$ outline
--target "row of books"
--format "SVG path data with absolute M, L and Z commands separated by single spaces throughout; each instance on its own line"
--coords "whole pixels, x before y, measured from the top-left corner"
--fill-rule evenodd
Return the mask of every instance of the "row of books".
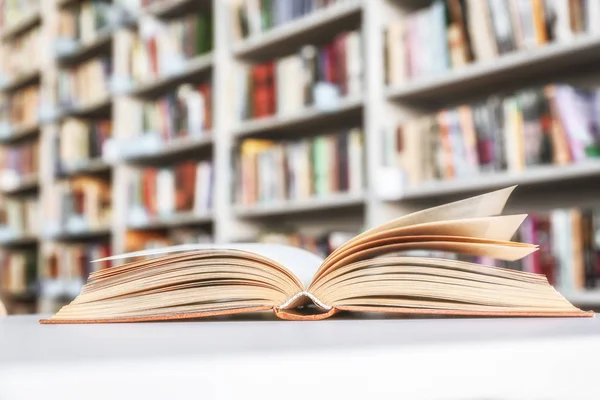
M 2 64 L 2 77 L 5 82 L 34 71 L 40 67 L 41 61 L 41 27 L 36 27 L 3 44 L 2 52 L 6 55 L 3 59 Z
M 155 100 L 147 101 L 142 104 L 141 115 L 142 124 L 141 129 L 134 132 L 152 133 L 157 134 L 164 140 L 168 140 L 183 136 L 200 137 L 205 135 L 212 127 L 212 91 L 210 81 L 200 84 L 184 84 L 178 87 L 176 91 L 167 94 Z
M 240 120 L 265 117 L 276 114 L 281 115 L 296 112 L 308 106 L 314 106 L 318 108 L 335 108 L 342 97 L 359 97 L 362 92 L 363 72 L 361 36 L 358 31 L 340 33 L 329 43 L 318 47 L 311 45 L 304 46 L 297 54 L 253 65 L 241 65 L 238 74 L 237 114 Z
M 209 138 L 213 123 L 212 89 L 209 81 L 198 84 L 182 84 L 174 91 L 165 94 L 156 99 L 139 102 L 131 102 L 123 105 L 123 109 L 118 110 L 128 117 L 122 128 L 123 135 L 114 139 L 109 149 L 114 149 L 114 157 L 111 150 L 105 152 L 107 158 L 125 158 L 160 151 L 165 143 L 177 139 L 190 138 L 191 140 Z
M 40 87 L 37 85 L 30 85 L 11 93 L 11 95 L 0 102 L 0 123 L 6 127 L 15 128 L 27 126 L 31 126 L 38 123 L 38 112 L 41 100 Z
M 344 243 L 357 235 L 356 232 L 334 231 L 316 235 L 306 234 L 295 232 L 264 232 L 259 235 L 258 242 L 265 243 L 270 243 L 287 245 L 304 249 L 322 257 L 325 258 Z
M 125 251 L 130 252 L 144 250 L 148 250 L 168 246 L 186 244 L 193 244 L 212 243 L 213 239 L 209 232 L 195 228 L 175 228 L 168 232 L 148 231 L 127 231 L 125 241 Z
M 46 234 L 50 236 L 61 234 L 66 232 L 75 234 L 92 230 L 102 229 L 110 226 L 112 208 L 110 183 L 103 179 L 94 177 L 76 177 L 69 180 L 56 182 L 43 205 L 44 209 L 44 215 L 47 221 L 45 228 L 49 230 Z
M 140 34 L 128 36 L 128 44 L 123 46 L 124 57 L 128 57 L 128 74 L 133 83 L 145 83 L 155 79 L 181 72 L 185 69 L 188 61 L 200 55 L 210 52 L 213 48 L 212 27 L 212 18 L 210 13 L 196 11 L 178 19 L 165 21 L 150 17 L 146 17 L 140 21 Z
M 0 25 L 3 29 L 7 29 L 17 24 L 25 18 L 31 15 L 36 11 L 40 10 L 41 0 L 5 0 L 1 3 L 0 12 Z
M 589 158 L 600 157 L 600 121 L 597 110 L 600 103 L 599 91 L 575 88 L 567 85 L 552 85 L 544 88 L 526 89 L 505 97 L 495 96 L 481 103 L 443 110 L 433 115 L 429 115 L 408 121 L 394 130 L 388 130 L 383 148 L 387 150 L 384 155 L 384 165 L 399 167 L 405 171 L 407 182 L 412 184 L 435 179 L 447 179 L 471 177 L 480 173 L 503 171 L 521 171 L 531 166 L 543 164 L 563 165 L 583 161 Z
M 410 79 L 437 74 L 475 62 L 490 61 L 504 54 L 520 50 L 526 50 L 552 42 L 567 42 L 582 34 L 600 34 L 600 5 L 597 1 L 563 0 L 546 1 L 538 0 L 436 0 L 430 5 L 394 22 L 388 27 L 386 35 L 387 59 L 387 76 L 389 85 L 398 85 Z
M 77 2 L 66 8 L 62 8 L 58 14 L 57 27 L 57 35 L 59 41 L 66 41 L 70 43 L 87 43 L 92 42 L 98 38 L 99 34 L 107 31 L 112 26 L 113 22 L 110 2 L 103 0 L 87 0 L 82 2 Z
M 104 145 L 109 140 L 112 135 L 112 120 L 108 119 L 88 120 L 81 120 L 72 118 L 68 118 L 62 122 L 56 143 L 57 155 L 57 169 L 59 172 L 83 165 L 91 160 L 102 158 Z
M 199 162 L 187 161 L 173 166 L 158 168 L 145 168 L 134 171 L 129 184 L 129 215 L 133 223 L 140 222 L 156 217 L 169 217 L 179 213 L 192 212 L 199 215 L 205 214 L 211 210 L 213 205 L 213 170 L 211 162 L 205 161 Z
M 248 205 L 278 201 L 306 199 L 343 192 L 360 192 L 364 186 L 364 151 L 363 134 L 359 128 L 337 133 L 318 136 L 301 140 L 278 142 L 267 140 L 251 139 L 245 140 L 240 144 L 239 158 L 237 166 L 236 199 L 237 204 Z
M 231 6 L 232 8 L 233 34 L 235 39 L 241 39 L 251 36 L 257 35 L 275 27 L 279 26 L 316 11 L 320 10 L 333 4 L 340 3 L 349 0 L 297 0 L 293 1 L 285 0 L 235 0 Z
M 42 277 L 47 280 L 84 281 L 92 272 L 110 267 L 109 261 L 91 263 L 91 261 L 111 256 L 111 249 L 108 243 L 67 244 L 62 243 L 60 244 L 55 244 L 43 250 L 43 266 Z
M 10 146 L 4 146 L 0 148 L 0 171 L 4 174 L 10 174 L 22 177 L 25 176 L 29 176 L 37 174 L 39 170 L 39 141 L 35 140 L 34 141 L 22 142 Z
M 4 198 L 0 204 L 0 241 L 15 239 L 23 237 L 32 237 L 39 234 L 40 226 L 40 211 L 39 200 L 34 197 L 26 197 L 17 199 L 13 198 Z
M 27 251 L 16 251 L 5 254 L 0 260 L 0 292 L 10 295 L 25 295 L 35 291 L 35 284 L 37 260 L 37 252 L 33 250 Z
M 68 108 L 85 106 L 103 100 L 109 96 L 110 90 L 112 71 L 112 62 L 110 57 L 101 57 L 89 60 L 70 68 L 64 68 L 59 70 L 57 89 L 60 106 Z

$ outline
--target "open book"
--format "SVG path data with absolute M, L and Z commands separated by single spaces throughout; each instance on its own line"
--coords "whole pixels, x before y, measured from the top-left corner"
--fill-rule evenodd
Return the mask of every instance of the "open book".
M 550 285 L 544 276 L 454 260 L 401 256 L 397 254 L 413 250 L 428 250 L 460 253 L 512 261 L 520 259 L 537 250 L 535 245 L 509 241 L 527 215 L 499 216 L 514 186 L 479 196 L 406 215 L 360 234 L 337 249 L 325 260 L 303 250 L 287 246 L 264 244 L 198 245 L 188 248 L 176 247 L 125 254 L 108 259 L 172 253 L 94 272 L 77 298 L 44 323 L 86 323 L 170 320 L 272 310 L 282 319 L 311 320 L 327 318 L 340 311 L 479 316 L 593 316 L 594 312 L 585 312 L 573 306 Z

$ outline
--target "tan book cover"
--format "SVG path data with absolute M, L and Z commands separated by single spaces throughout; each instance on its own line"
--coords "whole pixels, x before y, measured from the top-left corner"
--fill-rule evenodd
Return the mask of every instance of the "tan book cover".
M 314 320 L 327 318 L 339 312 L 366 312 L 458 316 L 582 317 L 595 315 L 576 308 L 549 284 L 545 276 L 451 259 L 398 255 L 405 251 L 424 250 L 452 252 L 511 261 L 520 259 L 537 250 L 537 245 L 510 241 L 527 215 L 500 215 L 514 186 L 482 195 L 420 211 L 397 218 L 354 237 L 338 248 L 324 260 L 311 253 L 294 247 L 271 244 L 186 245 L 114 256 L 108 259 L 155 255 L 159 256 L 98 271 L 91 274 L 80 295 L 51 318 L 42 320 L 43 324 L 161 321 L 272 310 L 281 319 Z

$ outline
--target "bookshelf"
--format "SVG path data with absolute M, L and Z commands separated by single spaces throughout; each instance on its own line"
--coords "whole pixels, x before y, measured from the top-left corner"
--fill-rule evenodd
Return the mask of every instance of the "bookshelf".
M 290 115 L 282 116 L 276 115 L 255 120 L 241 122 L 239 126 L 233 130 L 234 137 L 238 138 L 281 133 L 288 131 L 308 130 L 318 128 L 320 129 L 323 125 L 335 126 L 336 122 L 342 120 L 346 121 L 351 120 L 360 120 L 362 115 L 363 99 L 341 99 L 337 105 L 330 109 L 320 109 L 313 107 L 308 107 Z
M 600 60 L 600 34 L 580 35 L 567 42 L 558 42 L 503 54 L 494 59 L 472 63 L 434 75 L 409 79 L 399 85 L 386 84 L 385 31 L 393 22 L 431 3 L 411 0 L 343 0 L 242 39 L 234 38 L 231 3 L 223 0 L 161 0 L 145 8 L 135 6 L 136 1 L 112 1 L 116 4 L 134 5 L 131 15 L 96 33 L 91 40 L 68 46 L 57 46 L 58 13 L 88 0 L 40 1 L 40 8 L 2 31 L 1 40 L 6 43 L 39 25 L 45 50 L 40 65 L 29 72 L 1 79 L 0 88 L 3 99 L 32 84 L 40 86 L 40 110 L 36 122 L 0 130 L 0 146 L 9 147 L 24 141 L 40 140 L 39 173 L 2 185 L 2 197 L 38 196 L 42 209 L 51 202 L 56 183 L 78 179 L 100 179 L 106 182 L 112 198 L 110 224 L 101 228 L 51 229 L 38 235 L 0 242 L 2 248 L 26 246 L 38 248 L 40 281 L 44 267 L 43 251 L 51 244 L 109 242 L 113 253 L 124 252 L 130 232 L 162 232 L 182 228 L 199 228 L 211 234 L 216 243 L 255 238 L 284 221 L 301 230 L 308 224 L 311 232 L 339 225 L 355 231 L 377 225 L 390 219 L 439 202 L 510 185 L 520 184 L 514 209 L 526 211 L 595 204 L 600 192 L 600 164 L 594 160 L 562 166 L 540 165 L 517 172 L 493 172 L 470 179 L 445 180 L 406 185 L 400 173 L 383 166 L 384 130 L 393 124 L 482 97 L 531 85 L 564 81 L 599 81 L 592 67 Z M 236 149 L 246 140 L 294 141 L 357 127 L 363 131 L 364 165 L 364 190 L 357 192 L 333 192 L 323 196 L 243 205 L 237 204 L 233 187 L 236 181 Z M 322 45 L 344 31 L 358 30 L 362 43 L 362 88 L 357 95 L 339 97 L 325 106 L 308 105 L 283 114 L 277 112 L 259 118 L 237 119 L 235 106 L 239 92 L 238 69 L 296 53 L 304 44 Z M 130 218 L 128 191 L 133 177 L 146 167 L 167 168 L 183 160 L 213 163 L 212 209 L 199 212 L 187 210 L 142 218 Z M 197 12 L 207 12 L 213 17 L 212 49 L 192 56 L 165 73 L 139 82 L 129 79 L 129 45 L 149 17 L 168 23 Z M 211 126 L 196 136 L 175 137 L 153 143 L 136 119 L 144 104 L 177 92 L 182 85 L 211 83 Z M 82 121 L 111 120 L 113 145 L 104 148 L 105 154 L 57 170 L 55 142 L 60 135 L 62 123 L 72 118 Z M 74 67 L 103 56 L 111 60 L 113 73 L 106 96 L 65 107 L 59 105 L 55 93 L 61 69 Z M 570 292 L 575 303 L 600 307 L 600 291 Z
M 40 130 L 40 126 L 37 122 L 29 125 L 21 126 L 14 128 L 10 128 L 3 132 L 0 136 L 0 143 L 7 143 L 17 141 L 39 134 Z
M 315 39 L 324 34 L 329 34 L 333 31 L 340 31 L 356 25 L 361 18 L 362 4 L 360 0 L 348 0 L 330 6 L 317 13 L 309 14 L 280 26 L 271 29 L 256 36 L 245 39 L 234 45 L 233 50 L 234 56 L 248 59 L 264 57 L 265 55 L 274 54 L 292 46 L 299 46 Z
M 3 29 L 1 34 L 0 39 L 5 40 L 9 40 L 15 36 L 23 32 L 40 23 L 42 19 L 41 11 L 39 9 L 35 10 L 31 10 L 24 15 L 20 17 L 17 21 L 4 28 Z
M 334 210 L 342 208 L 357 207 L 363 207 L 365 203 L 365 196 L 361 193 L 357 194 L 349 193 L 344 193 L 340 194 L 334 194 L 321 198 L 317 197 L 305 200 L 273 202 L 264 205 L 260 204 L 255 206 L 235 206 L 235 214 L 241 218 L 254 218 L 294 214 L 298 214 L 306 212 L 312 212 Z
M 39 81 L 41 77 L 41 71 L 36 68 L 35 70 L 28 72 L 23 73 L 18 75 L 10 80 L 4 82 L 0 89 L 5 92 L 11 92 L 16 90 L 24 86 L 33 82 Z

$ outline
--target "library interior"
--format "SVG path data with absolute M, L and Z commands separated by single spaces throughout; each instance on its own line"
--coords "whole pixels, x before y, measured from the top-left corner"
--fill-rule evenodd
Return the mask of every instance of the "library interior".
M 585 310 L 600 310 L 600 0 L 0 0 L 0 315 L 54 314 L 77 297 L 90 274 L 123 264 L 123 259 L 90 262 L 125 253 L 185 244 L 272 243 L 300 247 L 323 258 L 360 233 L 412 212 L 516 185 L 504 213 L 528 215 L 512 239 L 538 245 L 538 251 L 518 261 L 503 261 L 483 256 L 475 257 L 481 264 L 540 274 L 573 305 Z M 439 250 L 418 250 L 418 255 L 473 261 L 473 257 Z

